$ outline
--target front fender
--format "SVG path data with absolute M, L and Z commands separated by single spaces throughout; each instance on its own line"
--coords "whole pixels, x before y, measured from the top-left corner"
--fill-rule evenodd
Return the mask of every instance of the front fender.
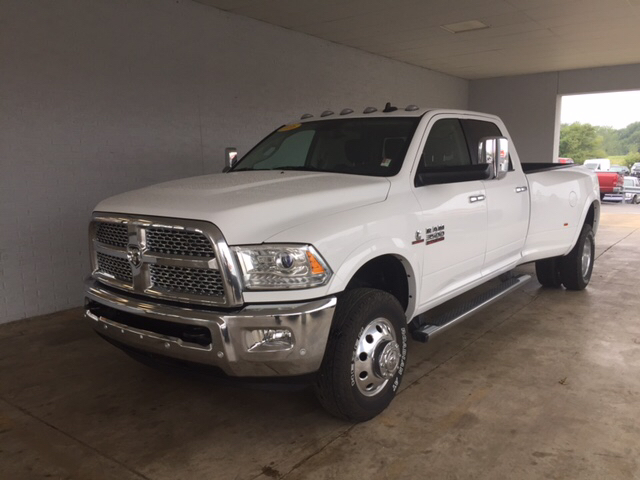
M 406 312 L 408 321 L 414 316 L 418 290 L 417 279 L 421 277 L 421 259 L 418 254 L 423 250 L 416 249 L 414 254 L 411 249 L 412 245 L 399 238 L 379 238 L 370 240 L 358 246 L 351 252 L 340 266 L 329 285 L 329 291 L 338 293 L 344 290 L 358 270 L 371 260 L 386 255 L 391 255 L 398 259 L 405 268 L 409 289 L 409 300 Z

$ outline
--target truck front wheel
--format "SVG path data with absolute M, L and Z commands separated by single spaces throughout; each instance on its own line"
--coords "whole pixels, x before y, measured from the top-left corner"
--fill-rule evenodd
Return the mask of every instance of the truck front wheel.
M 577 242 L 571 252 L 561 259 L 560 272 L 562 282 L 567 289 L 572 290 L 583 290 L 589 284 L 593 269 L 595 257 L 595 238 L 591 225 L 585 224 L 582 229 Z
M 407 353 L 407 326 L 403 309 L 395 297 L 383 291 L 369 288 L 358 288 L 344 293 L 339 300 L 324 357 L 315 386 L 316 395 L 325 409 L 333 415 L 348 421 L 365 421 L 374 417 L 383 411 L 395 396 L 405 369 Z

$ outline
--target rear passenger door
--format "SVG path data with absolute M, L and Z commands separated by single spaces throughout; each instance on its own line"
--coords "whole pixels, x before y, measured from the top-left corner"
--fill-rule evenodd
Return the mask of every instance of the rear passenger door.
M 487 215 L 483 180 L 474 180 L 469 176 L 474 170 L 460 120 L 443 116 L 438 116 L 433 119 L 421 146 L 421 154 L 414 178 L 414 192 L 421 207 L 416 228 L 416 237 L 413 248 L 420 248 L 423 252 L 423 270 L 420 297 L 420 306 L 428 308 L 429 304 L 448 295 L 480 278 L 485 252 L 487 228 Z
M 488 215 L 486 251 L 481 274 L 487 275 L 516 264 L 520 257 L 526 237 L 529 221 L 529 200 L 528 183 L 520 165 L 511 165 L 509 171 L 503 179 L 493 179 L 484 181 L 484 186 L 486 193 L 486 203 Z M 468 142 L 472 160 L 477 163 L 478 147 L 482 138 L 494 136 L 504 136 L 498 126 L 489 120 L 465 118 L 461 122 Z

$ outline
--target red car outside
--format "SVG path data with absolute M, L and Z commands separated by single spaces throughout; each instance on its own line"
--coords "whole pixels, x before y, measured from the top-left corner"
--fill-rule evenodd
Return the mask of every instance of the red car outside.
M 624 176 L 622 173 L 614 172 L 601 172 L 596 172 L 598 179 L 600 190 L 600 196 L 601 200 L 605 198 L 603 197 L 608 194 L 613 194 L 620 195 L 623 193 L 624 183 Z

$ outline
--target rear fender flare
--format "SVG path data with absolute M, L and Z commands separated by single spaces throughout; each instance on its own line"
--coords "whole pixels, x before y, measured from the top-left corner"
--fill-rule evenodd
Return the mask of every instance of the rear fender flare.
M 592 196 L 590 195 L 587 202 L 586 201 L 581 214 L 580 220 L 576 229 L 570 246 L 565 253 L 565 255 L 569 253 L 573 248 L 576 244 L 581 231 L 584 224 L 589 211 L 592 205 L 594 206 L 594 213 L 593 230 L 595 235 L 598 229 L 599 224 L 600 212 L 600 206 L 601 206 L 599 197 Z

